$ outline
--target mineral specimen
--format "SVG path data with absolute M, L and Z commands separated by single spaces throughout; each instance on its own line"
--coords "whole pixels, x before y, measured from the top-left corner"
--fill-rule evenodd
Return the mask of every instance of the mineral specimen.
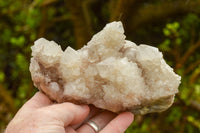
M 125 39 L 124 30 L 121 22 L 113 22 L 106 25 L 104 29 L 92 37 L 88 44 L 79 50 L 75 50 L 68 46 L 65 51 L 62 51 L 61 47 L 53 41 L 49 41 L 43 38 L 38 39 L 32 47 L 32 55 L 30 67 L 31 76 L 35 86 L 37 87 L 54 101 L 61 102 L 69 101 L 78 104 L 92 104 L 97 107 L 115 112 L 130 111 L 136 114 L 144 114 L 152 112 L 160 112 L 165 110 L 170 107 L 173 102 L 175 94 L 178 92 L 178 85 L 179 87 L 181 77 L 175 74 L 172 68 L 169 67 L 164 60 L 161 52 L 157 48 L 146 45 L 140 45 L 138 46 L 132 42 Z

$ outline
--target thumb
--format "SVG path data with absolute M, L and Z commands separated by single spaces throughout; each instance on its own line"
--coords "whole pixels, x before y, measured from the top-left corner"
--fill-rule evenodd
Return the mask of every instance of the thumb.
M 52 118 L 57 121 L 61 121 L 63 122 L 65 126 L 72 124 L 77 124 L 81 122 L 86 118 L 89 113 L 89 107 L 86 105 L 76 105 L 72 103 L 66 102 L 65 103 L 57 104 L 56 104 L 42 108 L 39 109 L 40 111 L 41 109 L 44 114 L 44 115 Z

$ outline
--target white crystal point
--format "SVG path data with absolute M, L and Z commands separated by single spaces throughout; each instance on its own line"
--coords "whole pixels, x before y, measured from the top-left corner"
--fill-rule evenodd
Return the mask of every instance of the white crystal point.
M 124 33 L 124 29 L 122 24 L 120 20 L 119 22 L 113 21 L 115 22 L 109 23 L 102 29 L 105 30 L 110 30 L 111 32 L 111 30 L 119 32 L 123 34 Z
M 45 64 L 45 65 L 49 67 L 54 65 L 58 63 L 63 52 L 60 46 L 56 43 L 53 41 L 49 41 L 43 38 L 41 38 L 36 41 L 35 40 L 35 45 L 34 45 L 31 47 L 32 51 L 32 56 L 38 58 L 40 61 L 41 62 Z
M 130 111 L 136 114 L 144 114 L 154 112 L 160 112 L 165 110 L 170 107 L 173 102 L 175 94 L 178 92 L 178 87 L 180 83 L 181 77 L 174 73 L 173 69 L 167 65 L 163 58 L 162 54 L 157 48 L 143 44 L 138 46 L 134 43 L 125 39 L 123 26 L 121 22 L 113 22 L 106 25 L 100 32 L 93 36 L 86 46 L 77 51 L 69 47 L 63 52 L 60 46 L 53 41 L 49 41 L 43 38 L 37 40 L 32 48 L 32 56 L 30 67 L 31 76 L 35 86 L 37 87 L 54 101 L 59 102 L 64 102 L 66 101 L 78 104 L 92 104 L 97 107 L 115 112 Z

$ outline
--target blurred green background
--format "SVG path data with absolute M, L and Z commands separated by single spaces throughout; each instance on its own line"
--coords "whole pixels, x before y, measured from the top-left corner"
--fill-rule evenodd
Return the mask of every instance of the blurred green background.
M 178 74 L 182 76 L 182 83 L 179 88 L 179 92 L 172 107 L 165 112 L 148 114 L 143 116 L 135 116 L 135 120 L 126 133 L 200 133 L 200 41 L 200 0 L 0 0 L 0 132 L 2 132 L 6 125 L 12 118 L 16 112 L 37 90 L 32 83 L 29 71 L 29 65 L 31 56 L 31 52 L 30 48 L 35 40 L 42 37 L 53 40 L 62 46 L 63 50 L 69 45 L 76 49 L 80 48 L 84 45 L 91 39 L 92 35 L 98 32 L 104 27 L 106 23 L 113 21 L 122 21 L 124 26 L 127 39 L 131 40 L 139 44 L 143 43 L 158 47 L 162 51 L 167 62 Z

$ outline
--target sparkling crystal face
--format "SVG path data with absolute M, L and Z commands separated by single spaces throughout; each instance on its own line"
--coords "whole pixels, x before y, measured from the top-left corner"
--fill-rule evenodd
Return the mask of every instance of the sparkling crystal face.
M 132 42 L 125 39 L 124 30 L 121 22 L 113 22 L 106 25 L 104 29 L 95 35 L 93 37 L 89 43 L 81 49 L 77 51 L 69 47 L 64 51 L 62 51 L 61 47 L 52 41 L 49 41 L 43 38 L 38 39 L 32 47 L 32 56 L 30 68 L 32 79 L 36 87 L 37 87 L 53 100 L 59 102 L 69 101 L 80 104 L 78 103 L 92 104 L 98 107 L 115 112 L 119 112 L 127 110 L 131 111 L 136 114 L 144 114 L 152 112 L 158 112 L 163 111 L 170 107 L 173 102 L 174 97 L 178 90 L 181 77 L 174 73 L 172 68 L 165 63 L 162 53 L 156 48 L 146 45 L 140 45 L 138 46 Z

